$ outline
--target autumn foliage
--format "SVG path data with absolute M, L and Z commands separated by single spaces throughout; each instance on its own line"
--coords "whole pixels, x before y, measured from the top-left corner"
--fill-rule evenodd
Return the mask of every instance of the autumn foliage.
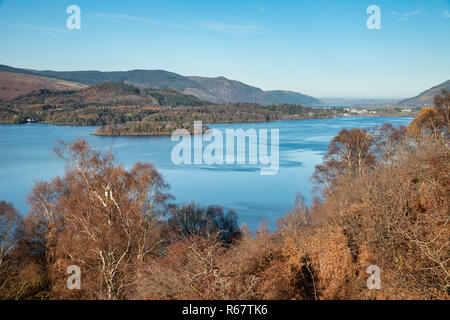
M 0 298 L 9 299 L 323 299 L 450 299 L 449 259 L 450 219 L 450 158 L 449 140 L 450 93 L 444 92 L 435 98 L 435 108 L 424 108 L 407 128 L 384 125 L 380 128 L 343 130 L 331 142 L 322 164 L 318 166 L 312 178 L 316 185 L 317 196 L 310 207 L 299 194 L 294 209 L 278 220 L 276 230 L 271 233 L 263 225 L 252 234 L 244 225 L 239 229 L 234 211 L 225 212 L 219 207 L 203 207 L 193 203 L 182 206 L 172 204 L 168 186 L 156 169 L 151 164 L 137 163 L 130 171 L 116 164 L 113 155 L 93 150 L 85 141 L 79 140 L 71 144 L 57 143 L 56 153 L 68 163 L 65 175 L 48 182 L 38 182 L 30 194 L 31 211 L 23 220 L 8 203 L 0 202 Z M 68 265 L 79 265 L 82 272 L 82 286 L 80 290 L 68 290 L 66 284 Z M 368 290 L 366 269 L 374 264 L 381 269 L 381 290 Z

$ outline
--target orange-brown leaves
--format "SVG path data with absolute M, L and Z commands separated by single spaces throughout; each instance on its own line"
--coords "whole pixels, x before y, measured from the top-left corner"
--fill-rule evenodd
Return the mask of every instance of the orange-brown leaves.
M 42 240 L 47 250 L 47 255 L 52 277 L 54 296 L 68 297 L 72 295 L 64 286 L 65 268 L 69 265 L 77 265 L 81 268 L 83 276 L 82 291 L 85 298 L 115 299 L 124 297 L 126 288 L 131 285 L 135 272 L 150 254 L 158 251 L 162 242 L 161 235 L 160 219 L 165 203 L 171 197 L 164 192 L 168 187 L 154 167 L 150 164 L 138 163 L 129 171 L 120 166 L 115 165 L 113 156 L 109 153 L 104 154 L 94 150 L 82 139 L 68 145 L 59 142 L 56 148 L 57 154 L 67 161 L 66 176 L 55 179 L 49 183 L 38 183 L 30 196 L 32 211 L 35 221 L 44 227 L 41 234 Z

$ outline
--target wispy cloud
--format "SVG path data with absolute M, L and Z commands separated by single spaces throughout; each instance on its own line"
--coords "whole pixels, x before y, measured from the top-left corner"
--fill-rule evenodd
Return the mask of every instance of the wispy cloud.
M 67 29 L 59 28 L 54 28 L 42 26 L 33 25 L 29 24 L 11 24 L 11 26 L 20 27 L 34 30 L 41 31 L 53 32 L 62 33 L 68 32 L 68 30 Z
M 446 18 L 450 18 L 450 12 L 448 11 L 444 11 L 442 14 L 443 17 Z
M 202 21 L 201 26 L 206 29 L 219 32 L 233 34 L 240 34 L 257 33 L 261 32 L 266 29 L 262 27 L 254 24 L 229 24 L 221 23 L 210 21 Z
M 133 16 L 122 14 L 99 13 L 93 13 L 91 16 L 96 19 L 99 19 L 111 21 L 127 21 L 144 23 L 163 26 L 175 28 L 186 29 L 190 29 L 190 27 L 178 24 L 164 22 L 153 19 L 141 17 Z
M 419 15 L 423 13 L 422 11 L 417 10 L 415 11 L 407 12 L 400 14 L 399 22 L 400 21 L 405 21 L 411 16 Z

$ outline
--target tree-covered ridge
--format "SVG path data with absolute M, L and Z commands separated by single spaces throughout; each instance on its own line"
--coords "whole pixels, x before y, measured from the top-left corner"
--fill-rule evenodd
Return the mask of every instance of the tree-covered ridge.
M 202 101 L 195 97 L 190 95 L 186 95 L 174 89 L 142 89 L 123 83 L 104 82 L 99 84 L 91 86 L 82 90 L 66 90 L 62 91 L 42 90 L 35 91 L 3 103 L 6 106 L 23 108 L 42 105 L 71 107 L 75 106 L 80 107 L 85 107 L 91 105 L 95 105 L 99 106 L 104 105 L 145 105 L 168 106 L 176 106 L 180 105 L 191 106 L 198 106 L 210 104 L 208 101 Z
M 180 129 L 186 129 L 191 135 L 195 135 L 194 124 L 192 123 L 185 123 L 169 121 L 169 122 L 141 121 L 130 121 L 123 124 L 117 124 L 102 126 L 97 129 L 93 134 L 99 136 L 169 136 L 173 134 L 175 130 Z M 203 125 L 202 133 L 205 133 L 208 128 L 207 126 Z
M 161 108 L 151 114 L 147 114 L 138 121 L 127 121 L 123 123 L 117 123 L 104 125 L 98 128 L 94 134 L 115 136 L 124 135 L 171 135 L 174 129 L 183 128 L 190 130 L 194 121 L 202 121 L 205 123 L 233 123 L 260 122 L 284 120 L 298 120 L 312 118 L 326 118 L 341 115 L 341 109 L 332 109 L 310 108 L 296 105 L 263 106 L 255 104 L 251 104 L 235 103 L 237 104 L 197 107 L 185 107 Z
M 195 120 L 201 120 L 205 123 L 220 123 L 253 122 L 331 117 L 340 115 L 344 112 L 338 108 L 313 108 L 289 104 L 265 106 L 252 103 L 238 103 L 222 105 L 216 105 L 199 99 L 193 96 L 183 94 L 174 89 L 142 89 L 123 83 L 115 83 L 105 82 L 80 90 L 69 90 L 61 91 L 43 90 L 35 91 L 0 104 L 0 123 L 15 123 L 40 122 L 67 125 L 95 125 L 102 126 L 96 134 L 109 135 L 152 135 L 171 134 L 168 128 L 188 128 Z
M 189 95 L 185 95 L 174 89 L 140 89 L 124 83 L 112 83 L 106 82 L 80 90 L 67 90 L 63 91 L 41 90 L 32 92 L 9 101 L 0 103 L 0 123 L 24 123 L 28 121 L 72 125 L 100 125 L 116 123 L 123 123 L 127 121 L 140 121 L 145 115 L 153 113 L 157 107 L 196 106 L 204 106 L 212 104 Z

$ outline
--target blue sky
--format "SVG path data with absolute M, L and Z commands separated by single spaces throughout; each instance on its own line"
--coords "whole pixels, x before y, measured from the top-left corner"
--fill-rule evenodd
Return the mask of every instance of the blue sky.
M 403 98 L 415 95 L 450 78 L 450 0 L 409 1 L 403 0 L 378 1 L 346 0 L 285 1 L 223 0 L 129 0 L 125 1 L 65 0 L 0 0 L 0 63 L 18 67 L 59 70 L 98 70 L 163 69 L 184 75 L 221 76 L 241 81 L 267 90 L 280 89 L 292 90 L 319 97 Z M 74 4 L 81 8 L 81 30 L 66 30 L 67 7 Z M 381 9 L 381 30 L 368 30 L 366 8 L 371 5 L 378 5 Z

